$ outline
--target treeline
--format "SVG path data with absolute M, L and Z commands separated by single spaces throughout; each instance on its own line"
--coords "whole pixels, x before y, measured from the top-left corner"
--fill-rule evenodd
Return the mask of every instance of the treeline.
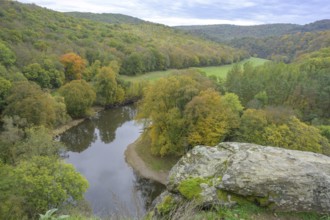
M 251 56 L 259 57 L 276 61 L 280 61 L 288 63 L 299 57 L 301 54 L 316 51 L 322 48 L 330 46 L 330 20 L 327 19 L 304 25 L 286 24 L 271 24 L 248 26 L 224 25 L 212 25 L 190 26 L 181 26 L 176 28 L 187 31 L 189 33 L 217 42 L 221 42 L 236 48 L 248 51 Z
M 269 62 L 259 67 L 254 67 L 248 63 L 243 67 L 236 65 L 228 74 L 225 82 L 209 79 L 194 73 L 176 75 L 151 85 L 144 95 L 143 99 L 139 106 L 138 118 L 142 119 L 146 118 L 144 138 L 150 141 L 151 152 L 159 156 L 174 155 L 181 155 L 195 145 L 214 145 L 222 141 L 229 141 L 250 142 L 265 145 L 282 147 L 292 149 L 316 152 L 330 155 L 330 101 L 330 48 L 325 48 L 316 52 L 304 55 L 298 62 L 290 64 Z
M 300 27 L 300 25 L 292 24 L 266 24 L 260 25 L 244 26 L 224 24 L 217 25 L 206 25 L 184 26 L 178 26 L 174 28 L 187 31 L 189 33 L 209 39 L 214 41 L 219 42 L 225 43 L 234 39 L 249 38 L 263 38 L 273 36 L 279 36 L 290 33 L 293 30 Z
M 229 72 L 226 81 L 226 89 L 230 92 L 237 94 L 240 98 L 240 100 L 244 106 L 256 108 L 268 105 L 274 106 L 283 105 L 289 106 L 298 113 L 299 117 L 305 121 L 314 122 L 330 119 L 330 92 L 329 88 L 330 82 L 330 77 L 329 73 L 330 65 L 330 48 L 325 48 L 314 53 L 306 54 L 297 62 L 291 64 L 275 63 L 271 62 L 259 67 L 253 67 L 247 63 L 242 70 L 238 65 Z
M 325 31 L 313 32 L 300 32 L 292 34 L 288 34 L 276 37 L 269 37 L 260 39 L 252 38 L 245 38 L 233 40 L 228 44 L 237 48 L 247 50 L 250 54 L 250 55 L 264 58 L 269 59 L 276 61 L 280 61 L 288 63 L 294 61 L 295 59 L 299 59 L 299 56 L 305 53 L 316 51 L 322 48 L 330 46 L 330 30 Z
M 222 42 L 224 43 L 233 40 L 237 41 L 243 38 L 251 38 L 260 39 L 269 37 L 273 37 L 292 34 L 310 32 L 316 32 L 328 30 L 330 29 L 330 19 L 325 19 L 323 20 L 317 21 L 309 24 L 303 25 L 279 23 L 280 24 L 267 24 L 246 26 L 232 25 L 223 24 L 215 25 L 206 25 L 184 26 L 178 26 L 175 28 L 187 31 L 189 33 L 209 39 L 218 42 Z
M 242 51 L 236 50 L 230 47 L 203 40 L 165 26 L 145 22 L 140 24 L 113 24 L 72 17 L 66 14 L 45 9 L 35 5 L 23 4 L 13 1 L 0 1 L 0 8 L 1 26 L 0 41 L 13 52 L 16 57 L 15 66 L 16 70 L 12 68 L 12 72 L 21 71 L 29 65 L 36 63 L 43 65 L 47 64 L 59 71 L 63 71 L 63 67 L 59 64 L 58 57 L 69 52 L 74 52 L 86 60 L 89 66 L 93 65 L 98 59 L 103 67 L 115 60 L 120 64 L 120 74 L 133 75 L 155 70 L 163 70 L 169 68 L 181 68 L 193 66 L 216 65 L 229 63 L 246 58 L 247 54 Z
M 101 22 L 103 22 L 115 24 L 134 24 L 149 23 L 145 21 L 131 16 L 120 14 L 105 13 L 101 13 L 79 12 L 65 12 L 65 14 L 78 18 L 82 18 L 96 21 Z

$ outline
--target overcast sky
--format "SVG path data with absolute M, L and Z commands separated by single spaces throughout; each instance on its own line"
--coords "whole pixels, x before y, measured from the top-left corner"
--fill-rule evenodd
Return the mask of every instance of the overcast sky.
M 330 18 L 330 0 L 222 0 L 224 1 L 216 0 L 19 0 L 20 2 L 29 3 L 33 3 L 51 9 L 62 12 L 75 11 L 101 13 L 118 13 L 137 17 L 144 20 L 169 25 L 169 26 L 182 25 L 215 24 L 225 24 L 248 25 L 271 23 L 287 23 L 304 24 L 313 22 L 317 20 L 326 19 Z

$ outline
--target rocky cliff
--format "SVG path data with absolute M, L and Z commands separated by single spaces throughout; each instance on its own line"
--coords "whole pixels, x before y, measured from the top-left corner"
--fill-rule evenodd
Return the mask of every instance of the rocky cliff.
M 221 143 L 215 147 L 197 146 L 180 159 L 170 172 L 167 184 L 167 190 L 159 197 L 155 206 L 156 212 L 163 213 L 170 209 L 171 205 L 193 200 L 201 207 L 219 206 L 231 206 L 243 202 L 250 202 L 276 210 L 283 211 L 311 211 L 321 213 L 330 213 L 330 157 L 315 153 L 289 150 L 281 148 L 242 143 L 229 143 Z

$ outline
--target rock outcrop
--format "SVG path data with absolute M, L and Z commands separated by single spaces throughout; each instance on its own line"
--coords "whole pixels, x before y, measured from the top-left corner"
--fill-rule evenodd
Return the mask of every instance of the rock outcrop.
M 203 207 L 218 205 L 230 206 L 237 203 L 249 201 L 257 204 L 261 206 L 266 206 L 275 210 L 286 211 L 311 211 L 321 213 L 330 213 L 330 158 L 324 155 L 308 152 L 296 151 L 273 147 L 242 143 L 229 143 L 221 143 L 215 147 L 197 146 L 180 159 L 178 163 L 171 170 L 168 178 L 167 191 L 161 195 L 156 206 L 160 211 L 168 208 L 171 203 L 177 203 L 180 201 L 195 200 Z

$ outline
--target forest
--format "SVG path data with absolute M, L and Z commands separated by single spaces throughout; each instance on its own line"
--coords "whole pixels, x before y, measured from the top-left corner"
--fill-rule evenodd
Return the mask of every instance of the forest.
M 14 1 L 0 1 L 0 143 L 0 219 L 36 219 L 39 215 L 53 208 L 59 209 L 61 213 L 75 213 L 87 208 L 83 196 L 88 187 L 88 181 L 71 165 L 64 162 L 65 146 L 53 138 L 52 131 L 74 119 L 89 118 L 93 113 L 93 107 L 109 108 L 130 103 L 137 103 L 138 111 L 136 119 L 144 124 L 143 138 L 148 144 L 152 154 L 164 158 L 171 156 L 179 157 L 196 145 L 215 145 L 222 141 L 248 142 L 330 155 L 330 28 L 326 20 L 301 27 L 297 25 L 268 25 L 252 28 L 249 36 L 242 34 L 240 38 L 231 39 L 221 36 L 222 41 L 205 35 L 218 33 L 206 29 L 194 36 L 194 31 L 190 32 L 121 15 L 82 13 L 60 13 L 31 4 L 24 4 Z M 210 77 L 195 69 L 186 69 L 192 67 L 216 66 L 235 63 L 252 56 L 266 58 L 272 61 L 256 67 L 249 62 L 243 65 L 235 64 L 224 79 Z M 122 80 L 121 75 L 134 76 L 167 69 L 175 69 L 174 73 L 155 82 Z M 234 28 L 245 34 L 245 29 Z
M 291 62 L 298 58 L 302 54 L 315 51 L 325 47 L 329 47 L 330 31 L 330 19 L 326 19 L 304 25 L 288 24 L 269 24 L 249 26 L 221 25 L 189 26 L 179 26 L 175 29 L 185 30 L 188 33 L 218 42 L 225 43 L 233 47 L 246 50 L 251 56 L 269 59 L 276 61 L 281 61 L 287 63 Z

